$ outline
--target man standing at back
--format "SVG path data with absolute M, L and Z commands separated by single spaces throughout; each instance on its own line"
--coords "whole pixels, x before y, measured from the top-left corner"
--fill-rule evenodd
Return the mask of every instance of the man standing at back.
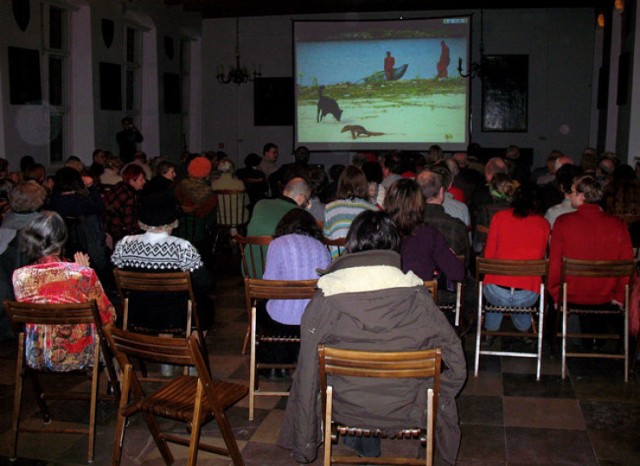
M 143 141 L 143 137 L 139 130 L 134 126 L 133 121 L 130 117 L 126 117 L 121 120 L 123 130 L 116 134 L 116 139 L 119 145 L 120 158 L 124 164 L 133 161 L 135 153 L 137 149 L 137 144 Z
M 247 236 L 273 236 L 277 226 L 282 217 L 291 210 L 297 208 L 306 208 L 309 202 L 311 195 L 311 188 L 305 179 L 297 177 L 290 180 L 285 186 L 283 190 L 282 196 L 272 199 L 264 199 L 259 201 L 255 206 L 249 223 L 247 227 Z M 256 270 L 257 274 L 256 278 L 262 278 L 262 269 L 261 264 L 257 264 Z M 250 254 L 246 254 L 247 263 L 251 259 Z
M 271 174 L 277 170 L 277 165 L 276 163 L 279 155 L 278 150 L 278 146 L 272 143 L 268 143 L 264 145 L 263 152 L 263 157 L 261 162 L 256 168 L 264 173 L 267 180 Z

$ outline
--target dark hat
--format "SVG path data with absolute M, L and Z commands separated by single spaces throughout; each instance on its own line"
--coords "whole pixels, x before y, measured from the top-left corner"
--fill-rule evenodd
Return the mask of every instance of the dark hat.
M 153 227 L 168 225 L 174 222 L 178 217 L 178 206 L 176 200 L 167 190 L 166 192 L 159 192 L 149 195 L 142 204 L 139 211 L 139 221 L 144 224 Z

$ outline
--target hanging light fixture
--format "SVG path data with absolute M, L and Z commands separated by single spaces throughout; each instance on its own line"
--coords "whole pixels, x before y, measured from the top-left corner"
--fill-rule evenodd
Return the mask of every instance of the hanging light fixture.
M 254 81 L 254 79 L 261 76 L 261 70 L 254 70 L 251 72 L 245 67 L 240 65 L 239 36 L 239 18 L 236 16 L 236 61 L 235 66 L 231 64 L 229 71 L 225 75 L 224 65 L 218 65 L 217 70 L 217 75 L 216 75 L 218 82 L 225 84 L 234 83 L 238 85 Z
M 477 76 L 482 79 L 489 73 L 490 63 L 486 58 L 484 52 L 484 42 L 483 19 L 483 9 L 480 10 L 480 63 L 475 62 L 469 63 L 466 73 L 463 73 L 462 61 L 462 57 L 459 57 L 457 69 L 461 77 L 468 78 L 468 77 L 473 78 Z

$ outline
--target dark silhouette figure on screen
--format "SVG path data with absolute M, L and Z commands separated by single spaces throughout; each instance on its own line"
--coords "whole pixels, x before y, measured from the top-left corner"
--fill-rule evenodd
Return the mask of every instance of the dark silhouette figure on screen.
M 342 112 L 336 100 L 325 96 L 324 97 L 323 92 L 326 86 L 319 86 L 318 90 L 319 92 L 319 99 L 317 105 L 317 122 L 321 122 L 324 117 L 328 114 L 332 114 L 339 122 L 341 118 Z

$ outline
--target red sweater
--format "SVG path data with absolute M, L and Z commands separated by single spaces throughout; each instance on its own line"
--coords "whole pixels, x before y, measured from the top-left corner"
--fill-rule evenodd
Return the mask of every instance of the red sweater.
M 523 218 L 514 216 L 512 208 L 495 213 L 491 221 L 485 251 L 485 258 L 520 260 L 536 260 L 544 258 L 548 242 L 550 227 L 548 221 L 540 215 L 530 215 Z M 541 277 L 537 276 L 525 276 L 521 277 L 511 276 L 485 275 L 484 284 L 492 284 L 532 291 L 536 293 L 540 292 Z
M 624 220 L 605 213 L 596 204 L 583 204 L 577 211 L 559 216 L 554 225 L 550 246 L 549 290 L 556 303 L 560 303 L 561 295 L 560 275 L 563 257 L 574 259 L 601 260 L 610 260 L 633 259 L 633 251 L 630 236 Z M 577 278 L 568 277 L 568 301 L 577 304 L 596 304 L 607 303 L 614 299 L 624 303 L 624 287 L 629 279 Z

